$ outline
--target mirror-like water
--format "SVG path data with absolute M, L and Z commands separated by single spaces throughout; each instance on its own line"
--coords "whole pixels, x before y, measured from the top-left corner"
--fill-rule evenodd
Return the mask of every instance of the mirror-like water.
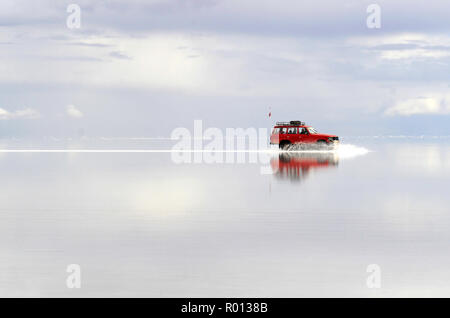
M 450 256 L 446 253 L 450 235 L 450 198 L 448 194 L 450 175 L 450 144 L 446 141 L 394 141 L 384 140 L 376 142 L 359 141 L 337 153 L 272 153 L 266 167 L 270 173 L 262 173 L 261 163 L 221 164 L 173 163 L 170 153 L 0 153 L 0 296 L 74 296 L 233 297 L 366 296 L 442 296 L 450 293 Z M 82 288 L 74 290 L 66 287 L 66 269 L 68 264 L 80 264 L 82 271 Z M 381 289 L 369 289 L 366 284 L 368 264 L 378 264 L 381 269 Z M 154 141 L 153 149 L 170 149 L 164 140 Z M 23 143 L 9 148 L 31 148 L 36 145 Z M 73 142 L 62 145 L 74 149 L 84 146 Z M 132 149 L 139 145 L 128 142 L 126 148 Z

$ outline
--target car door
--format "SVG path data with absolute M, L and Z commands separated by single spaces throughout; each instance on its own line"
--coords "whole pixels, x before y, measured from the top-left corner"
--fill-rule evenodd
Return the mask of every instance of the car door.
M 297 127 L 289 127 L 287 130 L 287 140 L 288 140 L 292 143 L 297 143 Z
M 286 136 L 287 128 L 283 127 L 281 129 L 280 127 L 279 136 L 279 141 L 287 139 L 287 134 Z
M 299 127 L 298 132 L 298 142 L 305 143 L 309 142 L 308 141 L 309 134 L 306 128 L 302 127 Z

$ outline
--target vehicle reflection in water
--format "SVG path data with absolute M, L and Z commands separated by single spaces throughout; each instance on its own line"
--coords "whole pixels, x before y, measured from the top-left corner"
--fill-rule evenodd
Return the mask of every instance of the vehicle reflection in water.
M 271 166 L 273 175 L 279 179 L 288 179 L 292 181 L 301 181 L 309 175 L 312 170 L 338 167 L 339 159 L 337 154 L 332 152 L 316 153 L 301 153 L 297 152 L 295 153 L 280 153 L 278 156 L 271 159 Z

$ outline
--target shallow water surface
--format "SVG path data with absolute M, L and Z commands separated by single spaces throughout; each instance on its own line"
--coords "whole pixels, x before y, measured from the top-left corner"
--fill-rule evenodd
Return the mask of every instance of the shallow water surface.
M 351 140 L 352 144 L 369 149 L 368 153 L 352 148 L 346 153 L 272 153 L 267 163 L 174 163 L 170 153 L 0 153 L 0 296 L 115 296 L 191 297 L 412 296 L 450 296 L 450 257 L 447 252 L 450 235 L 450 199 L 448 192 L 450 177 L 450 143 L 446 140 L 405 140 L 397 141 Z M 66 288 L 67 268 L 68 264 L 79 264 L 82 271 L 80 290 Z M 371 289 L 366 285 L 368 264 L 377 264 L 381 270 L 381 289 Z M 35 145 L 31 143 L 2 147 L 10 149 L 32 149 Z M 153 149 L 170 149 L 163 140 L 152 145 Z M 87 146 L 71 142 L 62 147 L 78 149 Z M 124 149 L 143 145 L 128 144 Z M 55 144 L 52 149 L 62 148 Z

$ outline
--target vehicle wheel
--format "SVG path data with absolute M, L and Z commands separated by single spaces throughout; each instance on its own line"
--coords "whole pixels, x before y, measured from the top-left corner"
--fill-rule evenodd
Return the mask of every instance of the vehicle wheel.
M 323 149 L 327 147 L 327 144 L 325 140 L 318 140 L 316 143 L 319 149 Z
M 288 141 L 283 141 L 279 144 L 279 148 L 282 150 L 286 150 L 291 143 Z

